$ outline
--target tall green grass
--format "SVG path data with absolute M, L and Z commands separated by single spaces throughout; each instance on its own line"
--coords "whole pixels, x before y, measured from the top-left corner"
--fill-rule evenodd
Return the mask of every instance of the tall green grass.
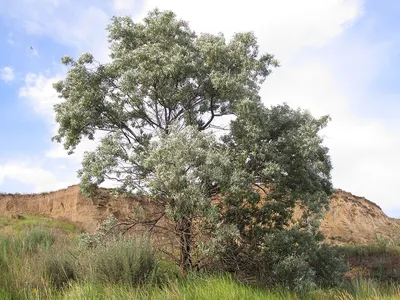
M 88 284 L 121 284 L 134 287 L 139 285 L 161 283 L 166 274 L 159 272 L 159 260 L 147 239 L 141 239 L 115 238 L 91 248 L 85 248 L 79 247 L 77 239 L 72 239 L 67 235 L 63 235 L 57 230 L 52 228 L 34 227 L 32 229 L 0 235 L 0 267 L 1 271 L 0 282 L 0 300 L 8 297 L 15 298 L 22 297 L 21 299 L 32 297 L 39 297 L 53 295 L 77 282 L 84 282 Z
M 184 279 L 179 279 L 170 282 L 161 287 L 155 286 L 143 286 L 139 288 L 135 288 L 124 285 L 111 285 L 77 284 L 72 286 L 66 293 L 61 296 L 61 299 L 136 299 L 157 299 L 164 300 L 187 299 L 210 300 L 214 299 L 219 300 L 227 300 L 278 299 L 288 299 L 295 295 L 288 291 L 284 290 L 276 292 L 270 292 L 241 284 L 236 282 L 229 276 L 220 276 L 216 277 L 206 276 L 194 276 Z
M 268 290 L 240 283 L 233 277 L 228 275 L 192 274 L 185 278 L 179 277 L 178 269 L 170 262 L 158 256 L 147 239 L 112 238 L 93 247 L 81 247 L 72 232 L 61 231 L 58 227 L 42 225 L 47 222 L 37 220 L 38 225 L 21 226 L 22 220 L 15 220 L 16 228 L 9 224 L 11 232 L 3 231 L 0 235 L 0 299 L 139 299 L 160 299 L 164 300 L 175 299 L 219 299 L 309 299 L 313 300 L 332 299 L 400 299 L 400 285 L 371 279 L 356 279 L 348 282 L 341 288 L 321 289 L 315 288 L 298 293 L 283 287 L 275 287 Z M 364 250 L 347 248 L 342 251 L 349 255 L 361 251 L 367 255 L 384 255 L 375 248 Z M 384 253 L 388 256 L 388 248 Z
M 109 241 L 107 243 L 99 245 L 90 251 L 90 266 L 91 272 L 90 276 L 94 282 L 107 283 L 121 283 L 134 286 L 158 281 L 158 261 L 148 239 L 133 239 L 123 238 Z
M 50 250 L 56 239 L 55 233 L 39 227 L 26 232 L 22 232 L 0 236 L 0 266 L 1 270 L 0 283 L 0 288 L 6 288 L 14 290 L 18 290 L 25 287 L 37 286 L 42 280 L 40 272 L 42 267 L 41 254 Z
M 137 287 L 121 284 L 105 284 L 84 282 L 82 281 L 73 283 L 64 289 L 52 289 L 44 290 L 26 289 L 17 293 L 0 289 L 0 299 L 54 299 L 58 300 L 93 299 L 104 299 L 117 300 L 122 299 L 153 300 L 173 300 L 177 299 L 198 300 L 236 300 L 281 299 L 338 300 L 345 300 L 400 299 L 399 287 L 396 285 L 381 285 L 376 282 L 368 280 L 357 280 L 349 283 L 348 289 L 315 289 L 305 293 L 299 294 L 284 288 L 277 287 L 270 290 L 261 289 L 236 282 L 231 276 L 192 276 L 185 279 L 177 279 L 161 286 L 153 285 L 145 285 Z
M 66 232 L 75 233 L 81 231 L 79 227 L 69 222 L 59 220 L 55 220 L 50 218 L 45 217 L 37 216 L 24 215 L 21 219 L 17 218 L 13 219 L 5 216 L 0 216 L 0 229 L 11 232 L 28 230 L 35 227 L 40 227 L 60 229 Z

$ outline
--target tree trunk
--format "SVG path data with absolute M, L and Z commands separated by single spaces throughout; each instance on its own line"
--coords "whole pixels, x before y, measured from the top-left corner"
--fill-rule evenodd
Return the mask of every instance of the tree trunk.
M 192 267 L 191 249 L 192 237 L 192 221 L 187 218 L 183 218 L 179 221 L 178 228 L 178 232 L 180 243 L 180 265 L 181 273 L 184 277 Z

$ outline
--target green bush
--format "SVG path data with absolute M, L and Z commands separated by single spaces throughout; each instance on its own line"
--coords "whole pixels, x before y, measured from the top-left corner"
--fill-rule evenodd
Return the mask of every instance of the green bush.
M 344 273 L 348 271 L 349 267 L 344 258 L 340 253 L 339 248 L 325 244 L 320 245 L 316 245 L 310 250 L 314 251 L 311 257 L 311 267 L 315 270 L 316 280 L 318 285 L 324 288 L 339 286 L 343 283 L 343 277 Z
M 344 259 L 341 258 L 335 248 L 320 242 L 320 235 L 300 230 L 296 228 L 292 228 L 289 230 L 281 230 L 273 232 L 266 236 L 265 241 L 265 248 L 263 249 L 262 258 L 267 262 L 267 266 L 271 266 L 275 276 L 274 283 L 281 284 L 297 290 L 301 290 L 307 286 L 311 287 L 315 285 L 322 286 L 336 286 L 341 284 L 343 275 L 348 269 Z
M 47 257 L 45 264 L 45 275 L 55 287 L 59 288 L 64 286 L 71 281 L 78 279 L 78 271 L 77 264 L 75 260 L 71 255 L 63 253 L 56 253 Z
M 134 286 L 151 282 L 157 279 L 156 276 L 158 269 L 158 263 L 155 254 L 147 240 L 137 239 L 137 240 L 121 238 L 96 246 L 98 247 L 92 249 L 93 253 L 92 261 L 93 277 L 96 282 L 118 283 L 122 283 Z
M 114 239 L 119 237 L 121 232 L 119 230 L 118 226 L 116 226 L 118 221 L 112 214 L 107 219 L 102 222 L 97 228 L 95 234 L 90 234 L 86 232 L 81 233 L 78 237 L 79 243 L 80 248 L 88 248 L 95 247 L 100 244 L 108 241 L 106 240 Z
M 272 274 L 275 278 L 274 281 L 278 284 L 287 287 L 292 288 L 298 291 L 307 291 L 316 286 L 315 279 L 315 270 L 311 268 L 309 263 L 305 254 L 299 255 L 290 254 L 284 257 L 280 260 L 275 263 L 272 267 Z
M 34 228 L 28 232 L 23 241 L 23 245 L 24 251 L 29 252 L 35 252 L 40 248 L 46 248 L 46 249 L 50 247 L 54 244 L 55 238 L 55 236 L 53 232 L 40 228 Z
M 320 235 L 300 230 L 296 228 L 292 228 L 288 230 L 272 230 L 265 236 L 264 241 L 261 246 L 257 246 L 245 244 L 241 244 L 231 241 L 231 245 L 225 248 L 224 253 L 219 253 L 217 265 L 219 270 L 236 274 L 237 277 L 242 280 L 264 286 L 272 286 L 277 285 L 286 287 L 298 291 L 303 291 L 318 286 L 328 287 L 339 286 L 342 282 L 343 275 L 348 269 L 347 265 L 336 249 L 320 242 Z

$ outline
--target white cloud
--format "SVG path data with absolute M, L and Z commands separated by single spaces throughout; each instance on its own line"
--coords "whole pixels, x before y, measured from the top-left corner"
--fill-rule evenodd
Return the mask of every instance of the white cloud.
M 112 13 L 137 15 L 138 9 L 143 7 L 142 12 L 137 19 L 141 19 L 148 11 L 157 8 L 174 10 L 179 17 L 189 21 L 192 27 L 199 31 L 216 33 L 220 31 L 230 35 L 238 31 L 251 30 L 264 40 L 263 46 L 267 46 L 270 51 L 282 59 L 294 52 L 300 47 L 311 46 L 322 46 L 328 41 L 337 36 L 360 15 L 362 0 L 307 0 L 301 1 L 283 0 L 279 1 L 269 0 L 262 1 L 256 0 L 248 0 L 245 4 L 241 1 L 187 0 L 146 0 L 143 4 L 133 0 L 112 0 L 113 12 L 107 11 L 99 6 L 98 2 L 89 1 L 78 6 L 74 2 L 64 1 L 40 1 L 36 0 L 24 1 L 5 2 L 0 9 L 4 11 L 11 17 L 17 19 L 28 33 L 36 35 L 46 35 L 66 45 L 76 47 L 79 52 L 88 51 L 93 53 L 101 60 L 108 60 L 108 54 L 106 33 L 104 29 L 109 22 Z
M 61 188 L 65 188 L 68 182 L 59 181 L 55 175 L 50 171 L 46 170 L 39 166 L 31 165 L 24 163 L 20 163 L 10 162 L 0 166 L 0 186 L 4 180 L 8 179 L 17 181 L 28 185 L 33 186 L 33 192 L 39 192 L 56 190 Z
M 54 105 L 61 101 L 56 91 L 53 87 L 53 84 L 63 78 L 63 75 L 58 75 L 51 77 L 47 77 L 41 74 L 28 73 L 25 78 L 25 85 L 19 90 L 19 96 L 26 99 L 28 103 L 36 113 L 42 116 L 49 124 L 51 135 L 57 134 L 58 126 L 55 122 L 55 118 Z M 94 150 L 96 142 L 85 139 L 78 146 L 73 155 L 69 155 L 62 145 L 54 142 L 49 150 L 46 151 L 45 156 L 49 158 L 58 159 L 65 159 L 66 158 L 74 162 L 81 162 L 84 154 L 84 152 Z M 97 137 L 101 135 L 96 135 Z
M 285 102 L 294 107 L 300 107 L 310 110 L 312 114 L 319 116 L 327 114 L 332 115 L 348 109 L 348 102 L 344 95 L 340 90 L 335 83 L 334 77 L 329 67 L 320 61 L 306 61 L 301 64 L 293 65 L 285 65 L 274 71 L 266 81 L 260 93 L 265 104 L 268 105 L 277 104 Z
M 94 140 L 83 139 L 81 143 L 75 149 L 73 154 L 69 155 L 67 151 L 64 148 L 62 144 L 54 142 L 50 148 L 45 152 L 45 157 L 55 159 L 66 159 L 72 162 L 78 163 L 82 162 L 85 152 L 94 150 L 98 144 L 99 139 L 101 135 L 97 133 Z
M 119 12 L 125 13 L 128 11 L 133 10 L 136 1 L 132 0 L 113 0 L 113 9 Z
M 400 146 L 400 130 L 387 128 L 382 123 L 375 120 L 367 120 L 353 116 L 349 116 L 341 122 L 334 121 L 326 131 L 331 137 L 327 140 L 327 144 L 330 149 L 334 165 L 334 169 L 332 174 L 336 187 L 348 190 L 357 195 L 363 196 L 375 202 L 383 208 L 389 214 L 399 208 L 397 187 L 398 181 L 398 171 L 400 167 L 397 150 Z
M 30 185 L 33 192 L 40 192 L 59 189 L 78 182 L 76 172 L 82 160 L 85 151 L 90 151 L 94 149 L 96 143 L 84 139 L 82 143 L 77 148 L 73 155 L 68 155 L 61 144 L 53 142 L 43 155 L 42 160 L 40 165 L 32 164 L 33 159 L 24 163 L 8 162 L 0 166 L 0 184 L 5 179 L 9 179 Z M 54 104 L 59 103 L 61 100 L 53 87 L 53 83 L 58 81 L 64 76 L 62 72 L 60 74 L 48 77 L 42 74 L 28 73 L 25 78 L 25 82 L 19 91 L 19 97 L 24 99 L 36 114 L 42 117 L 48 125 L 49 130 L 48 137 L 50 145 L 50 138 L 58 131 L 58 126 L 55 121 Z
M 3 176 L 10 170 L 15 174 L 24 174 L 20 181 L 17 176 L 9 177 L 24 183 L 28 180 L 33 180 L 30 182 L 34 187 L 34 191 L 43 191 L 42 188 L 48 188 L 42 183 L 41 178 L 51 178 L 51 184 L 49 186 L 63 187 L 77 183 L 77 179 L 76 172 L 82 162 L 85 152 L 95 150 L 99 140 L 105 135 L 100 132 L 95 134 L 95 140 L 90 140 L 83 138 L 81 142 L 76 148 L 73 154 L 70 156 L 61 143 L 52 142 L 51 145 L 44 153 L 44 159 L 49 165 L 49 169 L 38 169 L 40 176 L 37 180 L 29 177 L 37 168 L 11 165 L 4 169 Z M 28 73 L 25 78 L 25 85 L 20 88 L 19 96 L 27 100 L 29 106 L 49 124 L 49 142 L 51 137 L 57 133 L 59 126 L 55 122 L 54 104 L 61 101 L 52 85 L 64 76 L 58 75 L 51 77 L 47 77 L 42 74 Z M 60 181 L 53 173 L 59 171 L 61 165 L 62 169 L 62 177 L 68 179 Z M 112 183 L 108 183 L 102 186 L 112 187 Z M 0 166 L 0 185 L 2 175 Z
M 15 75 L 13 69 L 10 67 L 6 66 L 1 69 L 0 70 L 0 77 L 3 81 L 8 82 L 10 82 L 14 80 L 15 79 Z
M 25 78 L 25 84 L 19 91 L 19 96 L 28 100 L 28 105 L 32 107 L 35 112 L 42 115 L 48 122 L 54 122 L 54 118 L 55 116 L 53 108 L 55 104 L 60 102 L 57 93 L 53 87 L 53 84 L 58 81 L 63 77 L 61 75 L 57 75 L 53 77 L 46 77 L 41 74 L 28 73 Z
M 390 129 L 379 120 L 369 119 L 358 115 L 352 111 L 353 104 L 359 102 L 357 90 L 354 95 L 347 90 L 347 82 L 342 82 L 347 76 L 338 79 L 329 64 L 324 64 L 324 61 L 304 61 L 304 64 L 296 66 L 285 66 L 275 72 L 267 81 L 261 92 L 265 105 L 272 105 L 285 102 L 294 107 L 308 108 L 315 116 L 330 115 L 332 120 L 323 132 L 325 143 L 329 148 L 334 168 L 332 172 L 334 187 L 347 190 L 357 195 L 365 197 L 377 203 L 389 214 L 399 208 L 396 183 L 398 179 L 397 172 L 400 168 L 400 163 L 397 152 L 400 146 L 400 129 Z M 356 90 L 363 86 L 362 82 L 354 80 L 360 84 L 355 86 Z M 370 70 L 368 64 L 364 67 Z
M 145 12 L 157 7 L 174 11 L 180 18 L 190 21 L 190 25 L 198 31 L 215 33 L 222 32 L 230 36 L 235 32 L 246 31 L 254 31 L 258 37 L 263 51 L 269 51 L 274 54 L 285 63 L 287 59 L 304 47 L 308 46 L 319 47 L 325 44 L 333 38 L 339 35 L 360 16 L 362 9 L 362 0 L 307 0 L 301 1 L 283 0 L 279 1 L 269 0 L 249 0 L 244 3 L 240 1 L 221 1 L 207 0 L 199 1 L 191 0 L 187 1 L 179 0 L 147 0 L 144 8 Z

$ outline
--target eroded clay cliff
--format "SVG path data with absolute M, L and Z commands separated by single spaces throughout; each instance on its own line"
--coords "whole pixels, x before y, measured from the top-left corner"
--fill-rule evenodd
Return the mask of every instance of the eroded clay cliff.
M 105 190 L 100 190 L 99 194 L 93 199 L 89 199 L 81 194 L 78 186 L 71 186 L 65 189 L 54 192 L 38 194 L 0 194 L 0 215 L 10 215 L 14 213 L 32 215 L 40 215 L 58 219 L 68 220 L 81 226 L 88 231 L 93 231 L 104 220 L 112 214 L 119 218 L 125 219 L 131 216 L 133 210 L 139 206 L 145 207 L 147 211 L 151 210 L 151 205 L 147 200 L 121 197 L 113 197 Z M 358 197 L 339 189 L 331 198 L 330 210 L 325 215 L 321 228 L 328 241 L 338 244 L 363 244 L 375 242 L 379 239 L 384 239 L 397 241 L 400 234 L 400 220 L 390 218 L 375 204 L 362 197 Z

